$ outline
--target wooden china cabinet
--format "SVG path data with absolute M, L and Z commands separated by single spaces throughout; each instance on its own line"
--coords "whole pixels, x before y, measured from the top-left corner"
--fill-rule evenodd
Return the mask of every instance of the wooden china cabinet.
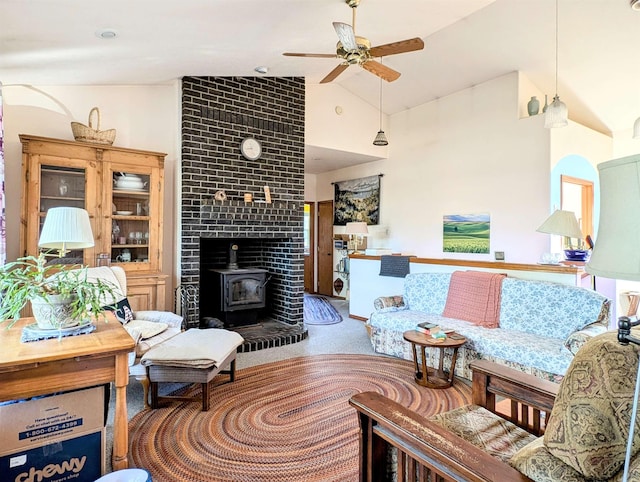
M 64 262 L 95 266 L 109 263 L 123 267 L 127 274 L 127 297 L 134 310 L 164 310 L 166 275 L 162 274 L 162 208 L 164 173 L 164 153 L 41 137 L 22 134 L 20 138 L 22 145 L 22 183 L 20 248 L 22 255 L 34 255 L 39 252 L 38 241 L 47 210 L 52 207 L 69 206 L 84 208 L 89 214 L 96 246 L 92 248 L 66 253 Z M 122 178 L 135 179 L 134 183 L 121 181 Z

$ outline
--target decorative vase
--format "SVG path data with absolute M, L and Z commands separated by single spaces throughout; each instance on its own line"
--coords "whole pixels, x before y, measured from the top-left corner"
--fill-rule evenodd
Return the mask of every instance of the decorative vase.
M 545 96 L 545 102 L 543 107 L 542 112 L 545 113 L 548 107 L 548 99 L 546 94 Z
M 540 105 L 539 106 L 539 101 L 536 96 L 532 96 L 530 100 L 527 105 L 527 109 L 529 116 L 533 116 L 538 114 Z
M 68 185 L 67 181 L 63 178 L 61 178 L 58 185 L 59 195 L 62 197 L 66 196 L 68 192 Z

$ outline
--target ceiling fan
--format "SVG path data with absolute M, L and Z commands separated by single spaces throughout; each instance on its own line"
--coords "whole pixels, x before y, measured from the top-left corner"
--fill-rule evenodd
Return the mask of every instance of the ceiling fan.
M 339 39 L 336 54 L 286 53 L 282 55 L 289 56 L 323 58 L 337 58 L 343 61 L 326 76 L 319 83 L 327 83 L 332 81 L 351 65 L 358 64 L 366 70 L 389 82 L 397 80 L 402 74 L 372 59 L 379 57 L 420 50 L 424 48 L 424 42 L 419 38 L 414 38 L 373 47 L 368 39 L 355 35 L 356 10 L 361 0 L 345 0 L 346 4 L 352 9 L 352 25 L 340 22 L 332 22 Z

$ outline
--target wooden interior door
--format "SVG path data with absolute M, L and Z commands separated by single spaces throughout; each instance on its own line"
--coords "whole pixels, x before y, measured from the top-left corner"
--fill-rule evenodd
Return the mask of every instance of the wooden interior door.
M 324 295 L 329 296 L 333 296 L 333 250 L 334 246 L 333 239 L 333 201 L 322 201 L 318 203 L 318 288 L 318 293 Z
M 305 213 L 304 211 L 305 220 L 304 265 L 304 290 L 309 293 L 315 293 L 315 254 L 316 250 L 315 231 L 314 225 L 316 220 L 315 213 L 315 203 L 305 202 Z

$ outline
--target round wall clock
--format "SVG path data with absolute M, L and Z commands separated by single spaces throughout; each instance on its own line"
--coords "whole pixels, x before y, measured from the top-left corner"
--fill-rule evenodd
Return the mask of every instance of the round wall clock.
M 257 139 L 250 137 L 246 137 L 248 138 L 243 139 L 240 145 L 240 149 L 242 154 L 246 159 L 251 160 L 256 160 L 260 158 L 262 153 L 261 143 Z

